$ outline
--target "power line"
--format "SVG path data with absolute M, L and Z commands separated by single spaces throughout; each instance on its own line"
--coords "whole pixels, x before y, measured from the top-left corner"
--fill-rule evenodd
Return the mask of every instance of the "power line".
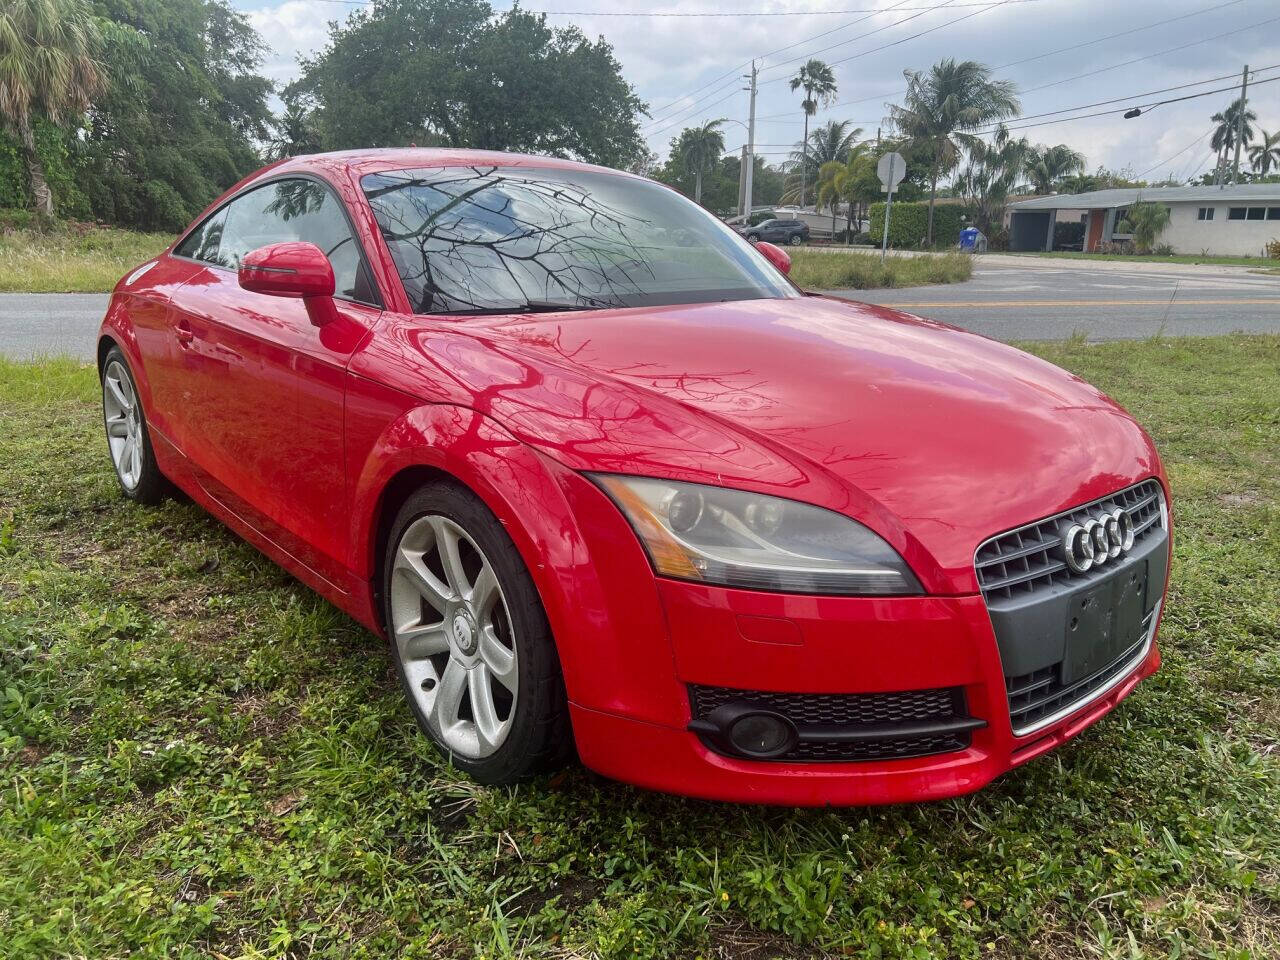
M 1114 109 L 1027 124 L 1005 125 L 1006 130 L 1012 131 L 1109 115 L 1127 112 L 1127 108 L 1122 107 Z M 1139 105 L 1139 108 L 1144 114 L 1162 105 L 1191 100 L 1220 93 L 1238 90 L 1238 84 L 1207 91 L 1153 102 Z M 999 128 L 1000 124 L 993 124 L 987 129 L 968 131 L 976 135 L 983 135 L 993 133 Z M 1255 85 L 1280 81 L 1280 76 L 1266 80 L 1256 81 Z
M 762 60 L 782 52 L 808 43 L 830 34 L 835 33 L 872 18 L 875 14 L 870 14 L 851 21 L 775 49 L 754 58 Z M 750 61 L 694 90 L 687 96 L 692 96 L 728 77 L 732 76 L 749 65 Z M 682 97 L 672 101 L 655 111 L 661 113 L 686 98 Z M 889 12 L 905 5 L 911 0 L 899 0 L 898 3 L 879 12 Z M 691 105 L 695 106 L 700 101 L 715 95 L 719 90 L 705 94 Z M 945 6 L 955 0 L 943 0 L 943 3 L 935 6 Z M 679 107 L 677 113 L 688 108 Z M 663 119 L 669 119 L 670 115 L 666 115 Z M 650 125 L 655 122 L 655 118 L 650 121 Z
M 1026 115 L 1015 118 L 1014 122 L 1021 123 L 1027 120 L 1032 120 L 1118 103 L 1125 103 L 1131 106 L 1137 100 L 1147 97 L 1229 79 L 1238 75 L 1233 73 L 1159 89 L 1114 98 L 1037 114 Z M 1252 71 L 1250 73 L 1260 73 L 1280 68 L 1280 63 Z M 1216 91 L 1207 91 L 1193 96 L 1207 95 Z M 995 125 L 983 125 L 990 126 L 995 130 Z
M 661 128 L 643 135 L 647 138 L 657 136 L 662 133 L 684 123 L 689 119 L 687 115 Z M 724 97 L 708 105 L 704 109 L 709 110 L 732 97 L 740 91 L 736 89 L 731 91 Z
M 1022 91 L 1024 93 L 1034 92 L 1096 75 L 1171 53 L 1261 27 L 1280 20 L 1280 15 L 1259 22 L 1173 47 L 1154 53 L 1135 58 L 1102 68 L 1048 83 Z
M 1212 134 L 1214 128 L 1210 128 L 1173 155 L 1156 163 L 1146 170 L 1134 176 L 1134 180 L 1139 180 L 1161 167 L 1172 162 Z
M 837 66 L 851 61 L 910 41 L 944 28 L 949 27 L 995 8 L 1006 5 L 1011 0 L 999 0 L 981 9 L 903 38 L 882 45 L 833 62 L 829 66 Z M 780 77 L 767 82 L 774 82 L 785 79 L 785 77 Z
M 931 8 L 926 8 L 894 22 L 828 46 L 808 51 L 799 56 L 773 65 L 765 69 L 771 71 L 788 68 L 792 65 L 820 54 L 891 29 L 935 11 L 951 6 L 952 0 L 947 1 Z M 823 35 L 816 36 L 773 52 L 776 53 L 811 41 Z M 884 12 L 897 11 L 903 4 L 898 4 L 893 7 L 886 8 Z M 767 82 L 774 82 L 786 78 L 776 77 Z M 983 5 L 984 9 L 992 4 Z M 837 32 L 833 30 L 827 33 Z M 872 19 L 868 17 L 862 19 Z
M 1229 0 L 1219 4 L 1173 18 L 1165 18 L 1133 28 L 1018 60 L 992 67 L 993 72 L 1035 61 L 1073 50 L 1162 26 L 1182 20 L 1201 15 L 1244 2 L 1244 0 Z M 892 93 L 884 93 L 858 99 L 837 102 L 826 109 L 842 106 L 849 106 L 883 98 L 895 98 L 905 94 L 906 90 L 899 90 Z M 1091 75 L 1089 73 L 1022 91 L 1026 93 Z M 1138 59 L 1147 59 L 1185 48 L 1177 47 L 1171 50 L 1163 51 Z M 757 120 L 766 120 L 790 115 L 789 113 L 762 116 Z M 1139 61 L 1132 60 L 1095 72 L 1102 72 Z M 1219 37 L 1211 37 L 1194 43 L 1208 42 Z

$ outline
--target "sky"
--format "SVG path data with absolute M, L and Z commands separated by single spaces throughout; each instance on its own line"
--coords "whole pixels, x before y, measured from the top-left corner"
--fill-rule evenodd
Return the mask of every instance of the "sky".
M 524 9 L 547 12 L 552 26 L 575 25 L 591 38 L 603 36 L 613 47 L 624 76 L 651 110 L 641 129 L 652 151 L 663 157 L 680 128 L 723 117 L 727 147 L 736 151 L 745 141 L 749 99 L 741 76 L 755 57 L 759 68 L 756 150 L 772 163 L 782 161 L 804 132 L 799 93 L 791 92 L 787 81 L 810 55 L 833 65 L 838 86 L 837 103 L 819 111 L 815 121 L 848 120 L 873 138 L 904 90 L 903 70 L 925 69 L 944 57 L 975 59 L 996 67 L 994 76 L 1017 83 L 1026 120 L 1010 122 L 1016 134 L 1042 144 L 1065 143 L 1085 154 L 1090 171 L 1102 166 L 1150 179 L 1191 177 L 1212 167 L 1210 115 L 1227 107 L 1239 92 L 1232 90 L 1163 105 L 1128 121 L 1119 112 L 1088 118 L 1072 118 L 1237 86 L 1245 63 L 1251 67 L 1249 101 L 1262 129 L 1280 131 L 1280 1 L 1264 0 L 733 0 L 527 0 Z M 344 19 L 356 3 L 339 0 L 234 0 L 271 47 L 263 72 L 282 85 L 297 75 L 297 59 L 325 46 L 329 21 Z M 496 11 L 510 6 L 508 0 L 495 0 Z

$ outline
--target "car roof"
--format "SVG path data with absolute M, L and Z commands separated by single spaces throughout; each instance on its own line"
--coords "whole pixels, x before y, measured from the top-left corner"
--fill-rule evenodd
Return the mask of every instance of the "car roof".
M 283 161 L 271 168 L 273 174 L 323 169 L 331 172 L 344 171 L 359 177 L 369 174 L 416 168 L 459 166 L 498 166 L 589 171 L 631 177 L 636 175 L 614 169 L 573 160 L 538 155 L 460 148 L 407 148 L 383 148 L 341 151 L 298 156 Z

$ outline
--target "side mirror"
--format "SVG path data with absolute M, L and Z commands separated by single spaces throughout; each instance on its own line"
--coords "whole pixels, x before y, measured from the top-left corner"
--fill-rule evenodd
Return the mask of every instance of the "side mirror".
M 238 272 L 238 285 L 247 290 L 273 296 L 303 299 L 313 324 L 320 326 L 334 318 L 336 314 L 332 300 L 335 290 L 335 278 L 331 264 L 321 249 L 310 242 L 292 241 L 274 244 L 252 251 L 242 259 Z
M 791 267 L 791 258 L 788 253 L 774 244 L 764 241 L 760 241 L 755 244 L 756 249 L 776 268 L 785 275 L 789 275 Z

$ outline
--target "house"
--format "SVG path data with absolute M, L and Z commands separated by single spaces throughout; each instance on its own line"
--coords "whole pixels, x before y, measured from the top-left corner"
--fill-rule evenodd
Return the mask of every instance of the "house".
M 1097 252 L 1103 244 L 1132 239 L 1117 229 L 1128 207 L 1139 200 L 1163 203 L 1170 208 L 1170 223 L 1156 241 L 1171 246 L 1176 253 L 1234 256 L 1266 256 L 1266 243 L 1280 238 L 1280 183 L 1235 185 L 1109 189 L 1073 195 L 1060 194 L 1033 198 L 1010 205 L 1009 246 L 1010 251 L 1051 250 L 1056 222 L 1084 222 L 1084 251 Z

